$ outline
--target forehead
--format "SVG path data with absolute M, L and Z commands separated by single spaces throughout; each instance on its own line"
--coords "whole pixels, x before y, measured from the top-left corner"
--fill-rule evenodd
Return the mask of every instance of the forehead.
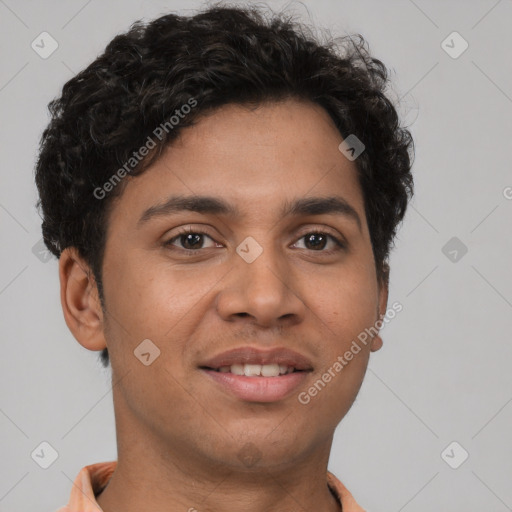
M 198 118 L 195 124 L 182 130 L 178 139 L 168 146 L 158 160 L 139 176 L 130 179 L 121 197 L 122 210 L 129 215 L 137 213 L 142 216 L 151 207 L 164 203 L 171 195 L 223 197 L 234 206 L 233 212 L 253 212 L 282 214 L 288 205 L 299 197 L 340 196 L 349 202 L 364 220 L 363 201 L 355 163 L 345 158 L 338 148 L 342 138 L 327 112 L 317 104 L 293 100 L 276 103 L 267 103 L 251 108 L 231 103 Z
M 190 129 L 182 130 L 180 138 L 167 149 L 178 158 L 182 152 L 188 152 L 186 159 L 203 163 L 205 158 L 210 159 L 217 156 L 210 164 L 216 167 L 226 167 L 227 160 L 243 167 L 251 167 L 258 166 L 258 173 L 268 173 L 269 177 L 280 178 L 276 168 L 284 163 L 289 169 L 288 176 L 308 168 L 325 167 L 334 163 L 341 155 L 337 148 L 342 138 L 327 112 L 319 105 L 309 102 L 289 99 L 285 101 L 264 103 L 256 107 L 250 107 L 234 104 L 228 104 L 204 116 Z

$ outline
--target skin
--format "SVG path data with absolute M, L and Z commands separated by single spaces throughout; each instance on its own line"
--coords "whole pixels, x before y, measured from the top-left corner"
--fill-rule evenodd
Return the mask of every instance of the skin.
M 142 176 L 130 177 L 109 218 L 103 269 L 105 312 L 101 309 L 92 273 L 73 247 L 65 250 L 60 259 L 61 300 L 67 325 L 81 345 L 96 352 L 108 346 L 111 361 L 119 464 L 98 502 L 105 512 L 151 510 L 155 512 L 196 509 L 200 512 L 261 512 L 309 510 L 340 511 L 326 484 L 326 471 L 335 428 L 350 408 L 360 388 L 371 352 L 382 347 L 382 338 L 377 334 L 307 406 L 298 402 L 297 393 L 308 389 L 349 347 L 358 334 L 375 323 L 387 309 L 388 285 L 378 281 L 355 163 L 345 158 L 337 148 L 343 139 L 325 110 L 311 103 L 289 100 L 250 109 L 234 105 L 224 106 L 182 131 L 179 139 Z M 201 363 L 219 353 L 243 345 L 266 349 L 284 345 L 310 358 L 314 369 L 303 386 L 284 400 L 272 403 L 246 402 L 229 394 L 197 369 Z M 175 194 L 216 196 L 238 207 L 242 217 L 184 211 L 156 217 L 138 227 L 137 222 L 143 211 Z M 280 217 L 283 201 L 332 194 L 343 198 L 358 212 L 362 229 L 349 217 L 338 214 Z M 144 366 L 133 352 L 144 339 L 149 339 L 162 351 L 150 366 Z M 236 247 L 250 235 L 264 250 L 250 265 L 237 254 Z M 347 248 L 339 248 L 330 237 L 315 246 L 305 236 L 318 231 L 343 239 Z M 180 226 L 208 232 L 188 245 L 185 237 L 176 237 Z M 248 450 L 259 459 L 250 467 L 241 456 Z

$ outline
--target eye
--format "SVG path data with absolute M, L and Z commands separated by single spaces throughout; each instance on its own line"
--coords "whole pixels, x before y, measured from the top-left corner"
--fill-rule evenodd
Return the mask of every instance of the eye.
M 187 228 L 184 229 L 171 239 L 164 243 L 165 246 L 175 246 L 179 244 L 178 248 L 187 251 L 196 251 L 200 249 L 215 247 L 216 245 L 215 241 L 206 233 L 202 231 Z M 210 240 L 213 243 L 208 246 L 204 246 L 205 238 Z
M 315 231 L 306 234 L 300 237 L 299 241 L 304 240 L 305 249 L 307 249 L 319 252 L 331 253 L 345 248 L 345 245 L 343 241 L 333 235 L 323 232 L 319 231 Z M 328 244 L 331 240 L 331 249 L 324 250 Z
M 164 246 L 191 253 L 204 249 L 212 248 L 220 246 L 214 239 L 205 232 L 198 229 L 187 227 L 178 232 L 176 235 L 164 243 Z M 300 237 L 298 241 L 292 247 L 330 254 L 346 248 L 345 242 L 333 235 L 319 230 L 315 231 L 309 232 Z M 296 247 L 302 240 L 305 245 L 302 247 Z M 205 245 L 209 239 L 209 245 Z

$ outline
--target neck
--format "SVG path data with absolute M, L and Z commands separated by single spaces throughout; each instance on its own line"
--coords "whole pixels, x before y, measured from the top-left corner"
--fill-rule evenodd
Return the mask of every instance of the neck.
M 134 440 L 118 440 L 118 464 L 107 486 L 96 500 L 104 512 L 113 512 L 119 510 L 134 512 L 146 509 L 155 512 L 169 512 L 179 510 L 194 512 L 214 511 L 219 512 L 289 512 L 317 510 L 328 512 L 341 512 L 341 507 L 327 486 L 327 465 L 331 442 L 324 451 L 303 459 L 284 464 L 271 463 L 260 460 L 257 465 L 246 467 L 242 464 L 230 466 L 224 462 L 207 460 L 184 450 L 159 447 L 147 442 L 148 437 L 139 437 L 144 443 Z
M 196 423 L 186 427 L 184 422 L 176 421 L 171 430 L 165 423 L 158 426 L 147 417 L 133 412 L 122 395 L 114 394 L 114 406 L 116 421 L 118 461 L 116 468 L 107 486 L 96 500 L 104 512 L 150 510 L 154 512 L 173 512 L 180 510 L 191 512 L 240 512 L 290 512 L 320 510 L 324 512 L 340 512 L 341 507 L 327 486 L 327 468 L 334 431 L 329 435 L 297 436 L 293 429 L 286 429 L 283 420 L 277 430 L 274 419 L 261 433 L 263 421 L 255 424 L 254 431 L 241 430 L 236 438 L 219 422 L 213 422 L 199 409 Z

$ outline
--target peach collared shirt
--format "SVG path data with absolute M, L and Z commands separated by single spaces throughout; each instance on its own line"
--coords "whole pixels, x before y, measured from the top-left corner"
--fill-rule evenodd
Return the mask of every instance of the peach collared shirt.
M 117 461 L 111 461 L 92 464 L 82 468 L 74 481 L 69 502 L 66 506 L 60 508 L 55 512 L 103 512 L 95 499 L 106 486 L 112 475 L 117 465 Z M 342 512 L 365 512 L 363 508 L 357 504 L 351 493 L 345 487 L 333 474 L 327 471 L 327 482 L 329 487 L 338 500 L 342 508 Z

